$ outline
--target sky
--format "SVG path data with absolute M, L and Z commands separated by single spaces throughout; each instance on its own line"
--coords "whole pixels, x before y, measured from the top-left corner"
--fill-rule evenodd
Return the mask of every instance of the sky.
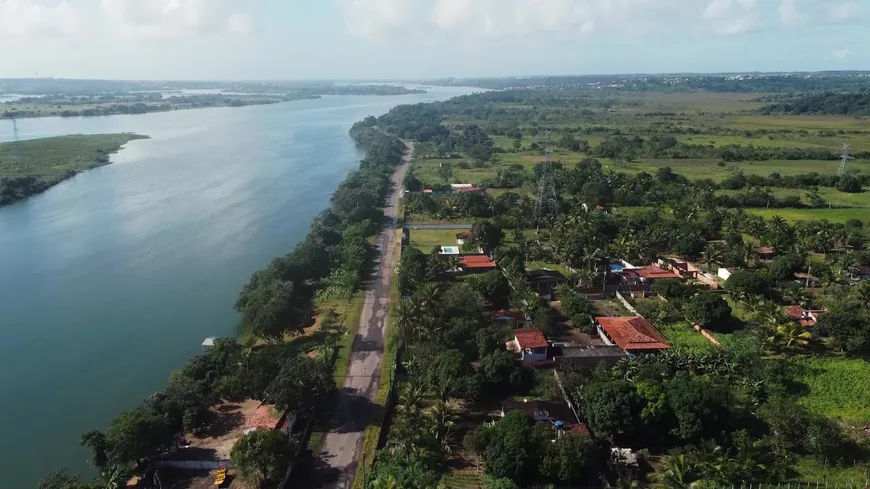
M 0 77 L 56 77 L 81 78 L 217 80 L 366 79 L 403 79 L 537 75 L 638 73 L 852 70 L 870 70 L 870 0 L 0 0 Z

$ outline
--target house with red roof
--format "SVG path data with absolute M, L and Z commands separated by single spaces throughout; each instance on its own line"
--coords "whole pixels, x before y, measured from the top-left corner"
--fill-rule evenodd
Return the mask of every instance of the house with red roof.
M 622 282 L 629 285 L 643 285 L 649 287 L 657 281 L 667 279 L 675 279 L 682 280 L 684 278 L 670 270 L 665 269 L 655 265 L 650 265 L 632 269 L 625 269 L 622 273 Z
M 536 328 L 525 328 L 516 330 L 514 339 L 506 343 L 507 350 L 519 356 L 524 363 L 540 362 L 548 360 L 548 353 L 549 343 L 541 330 Z
M 670 348 L 670 346 L 662 335 L 656 330 L 654 326 L 641 316 L 625 316 L 621 317 L 597 317 L 595 321 L 599 335 L 606 345 L 616 345 L 627 353 L 641 353 L 649 351 L 656 351 Z
M 526 323 L 525 315 L 521 312 L 517 311 L 511 311 L 503 309 L 486 313 L 486 317 L 488 321 L 502 325 L 509 325 L 515 327 Z
M 811 329 L 814 328 L 819 318 L 825 311 L 819 310 L 810 310 L 806 309 L 801 306 L 791 306 L 784 308 L 784 313 L 793 321 L 799 325 L 807 329 Z
M 459 245 L 463 245 L 465 244 L 472 239 L 472 234 L 469 230 L 464 232 L 456 234 L 457 244 Z
M 772 260 L 775 256 L 775 252 L 772 248 L 766 247 L 760 247 L 755 250 L 756 257 L 757 255 L 760 260 Z
M 458 266 L 464 273 L 485 273 L 497 269 L 497 264 L 487 255 L 464 255 L 459 258 Z

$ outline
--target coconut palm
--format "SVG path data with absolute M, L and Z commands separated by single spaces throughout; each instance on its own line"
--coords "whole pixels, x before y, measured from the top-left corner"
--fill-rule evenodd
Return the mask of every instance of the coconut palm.
M 658 471 L 652 474 L 651 479 L 654 488 L 659 489 L 691 489 L 700 478 L 699 468 L 692 458 L 684 454 L 667 456 Z
M 373 489 L 398 489 L 398 484 L 395 478 L 391 475 L 385 477 L 379 478 L 371 482 L 370 487 Z
M 417 419 L 421 412 L 423 405 L 424 397 L 425 393 L 422 387 L 413 382 L 409 382 L 402 390 L 399 397 L 396 408 L 397 416 L 403 419 Z
M 430 414 L 430 418 L 432 422 L 430 433 L 435 446 L 439 448 L 445 454 L 451 453 L 453 447 L 451 437 L 452 439 L 455 430 L 456 418 L 449 406 L 445 401 L 438 401 L 432 408 Z
M 705 265 L 709 268 L 713 267 L 712 266 L 721 264 L 724 257 L 724 253 L 722 247 L 715 244 L 708 244 L 705 249 L 703 253 L 702 260 Z
M 621 359 L 614 365 L 613 370 L 614 376 L 630 381 L 632 381 L 639 370 L 641 365 L 641 361 L 639 357 L 635 356 L 626 356 Z
M 403 299 L 398 302 L 396 309 L 396 325 L 404 342 L 407 343 L 414 330 L 415 326 L 419 320 L 418 311 L 414 306 L 413 300 Z
M 787 318 L 779 318 L 779 320 L 772 320 L 771 329 L 771 334 L 768 338 L 768 342 L 776 347 L 783 347 L 789 349 L 798 346 L 805 346 L 809 344 L 812 339 L 812 334 L 804 329 L 800 324 Z
M 853 289 L 854 293 L 859 299 L 861 303 L 866 308 L 870 308 L 870 281 L 864 281 L 859 284 Z
M 782 294 L 783 301 L 787 304 L 805 306 L 809 301 L 809 297 L 804 288 L 798 286 L 794 286 L 783 289 Z

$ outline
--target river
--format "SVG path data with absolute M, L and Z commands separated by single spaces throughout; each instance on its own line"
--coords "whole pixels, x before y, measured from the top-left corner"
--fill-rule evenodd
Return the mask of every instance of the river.
M 133 141 L 112 158 L 113 164 L 85 172 L 37 196 L 0 209 L 0 390 L 0 488 L 31 489 L 44 473 L 64 467 L 90 477 L 87 451 L 78 445 L 81 432 L 105 428 L 112 418 L 164 386 L 170 373 L 200 351 L 205 336 L 234 336 L 238 318 L 231 305 L 249 275 L 302 240 L 313 217 L 328 205 L 331 193 L 363 156 L 346 133 L 352 124 L 368 115 L 381 115 L 397 104 L 435 101 L 471 92 L 472 88 L 431 88 L 427 94 L 396 96 L 339 96 L 269 105 L 85 118 L 47 118 L 18 120 L 19 138 L 26 139 L 77 133 L 136 132 L 152 139 Z M 0 120 L 0 142 L 13 139 L 12 122 Z

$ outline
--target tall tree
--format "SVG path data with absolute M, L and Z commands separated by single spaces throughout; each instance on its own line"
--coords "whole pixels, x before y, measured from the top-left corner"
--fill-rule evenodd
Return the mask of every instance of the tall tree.
M 272 430 L 255 430 L 239 439 L 233 446 L 231 453 L 232 465 L 241 479 L 262 487 L 264 483 L 271 481 L 277 481 L 289 463 L 295 451 L 293 444 L 280 431 Z

